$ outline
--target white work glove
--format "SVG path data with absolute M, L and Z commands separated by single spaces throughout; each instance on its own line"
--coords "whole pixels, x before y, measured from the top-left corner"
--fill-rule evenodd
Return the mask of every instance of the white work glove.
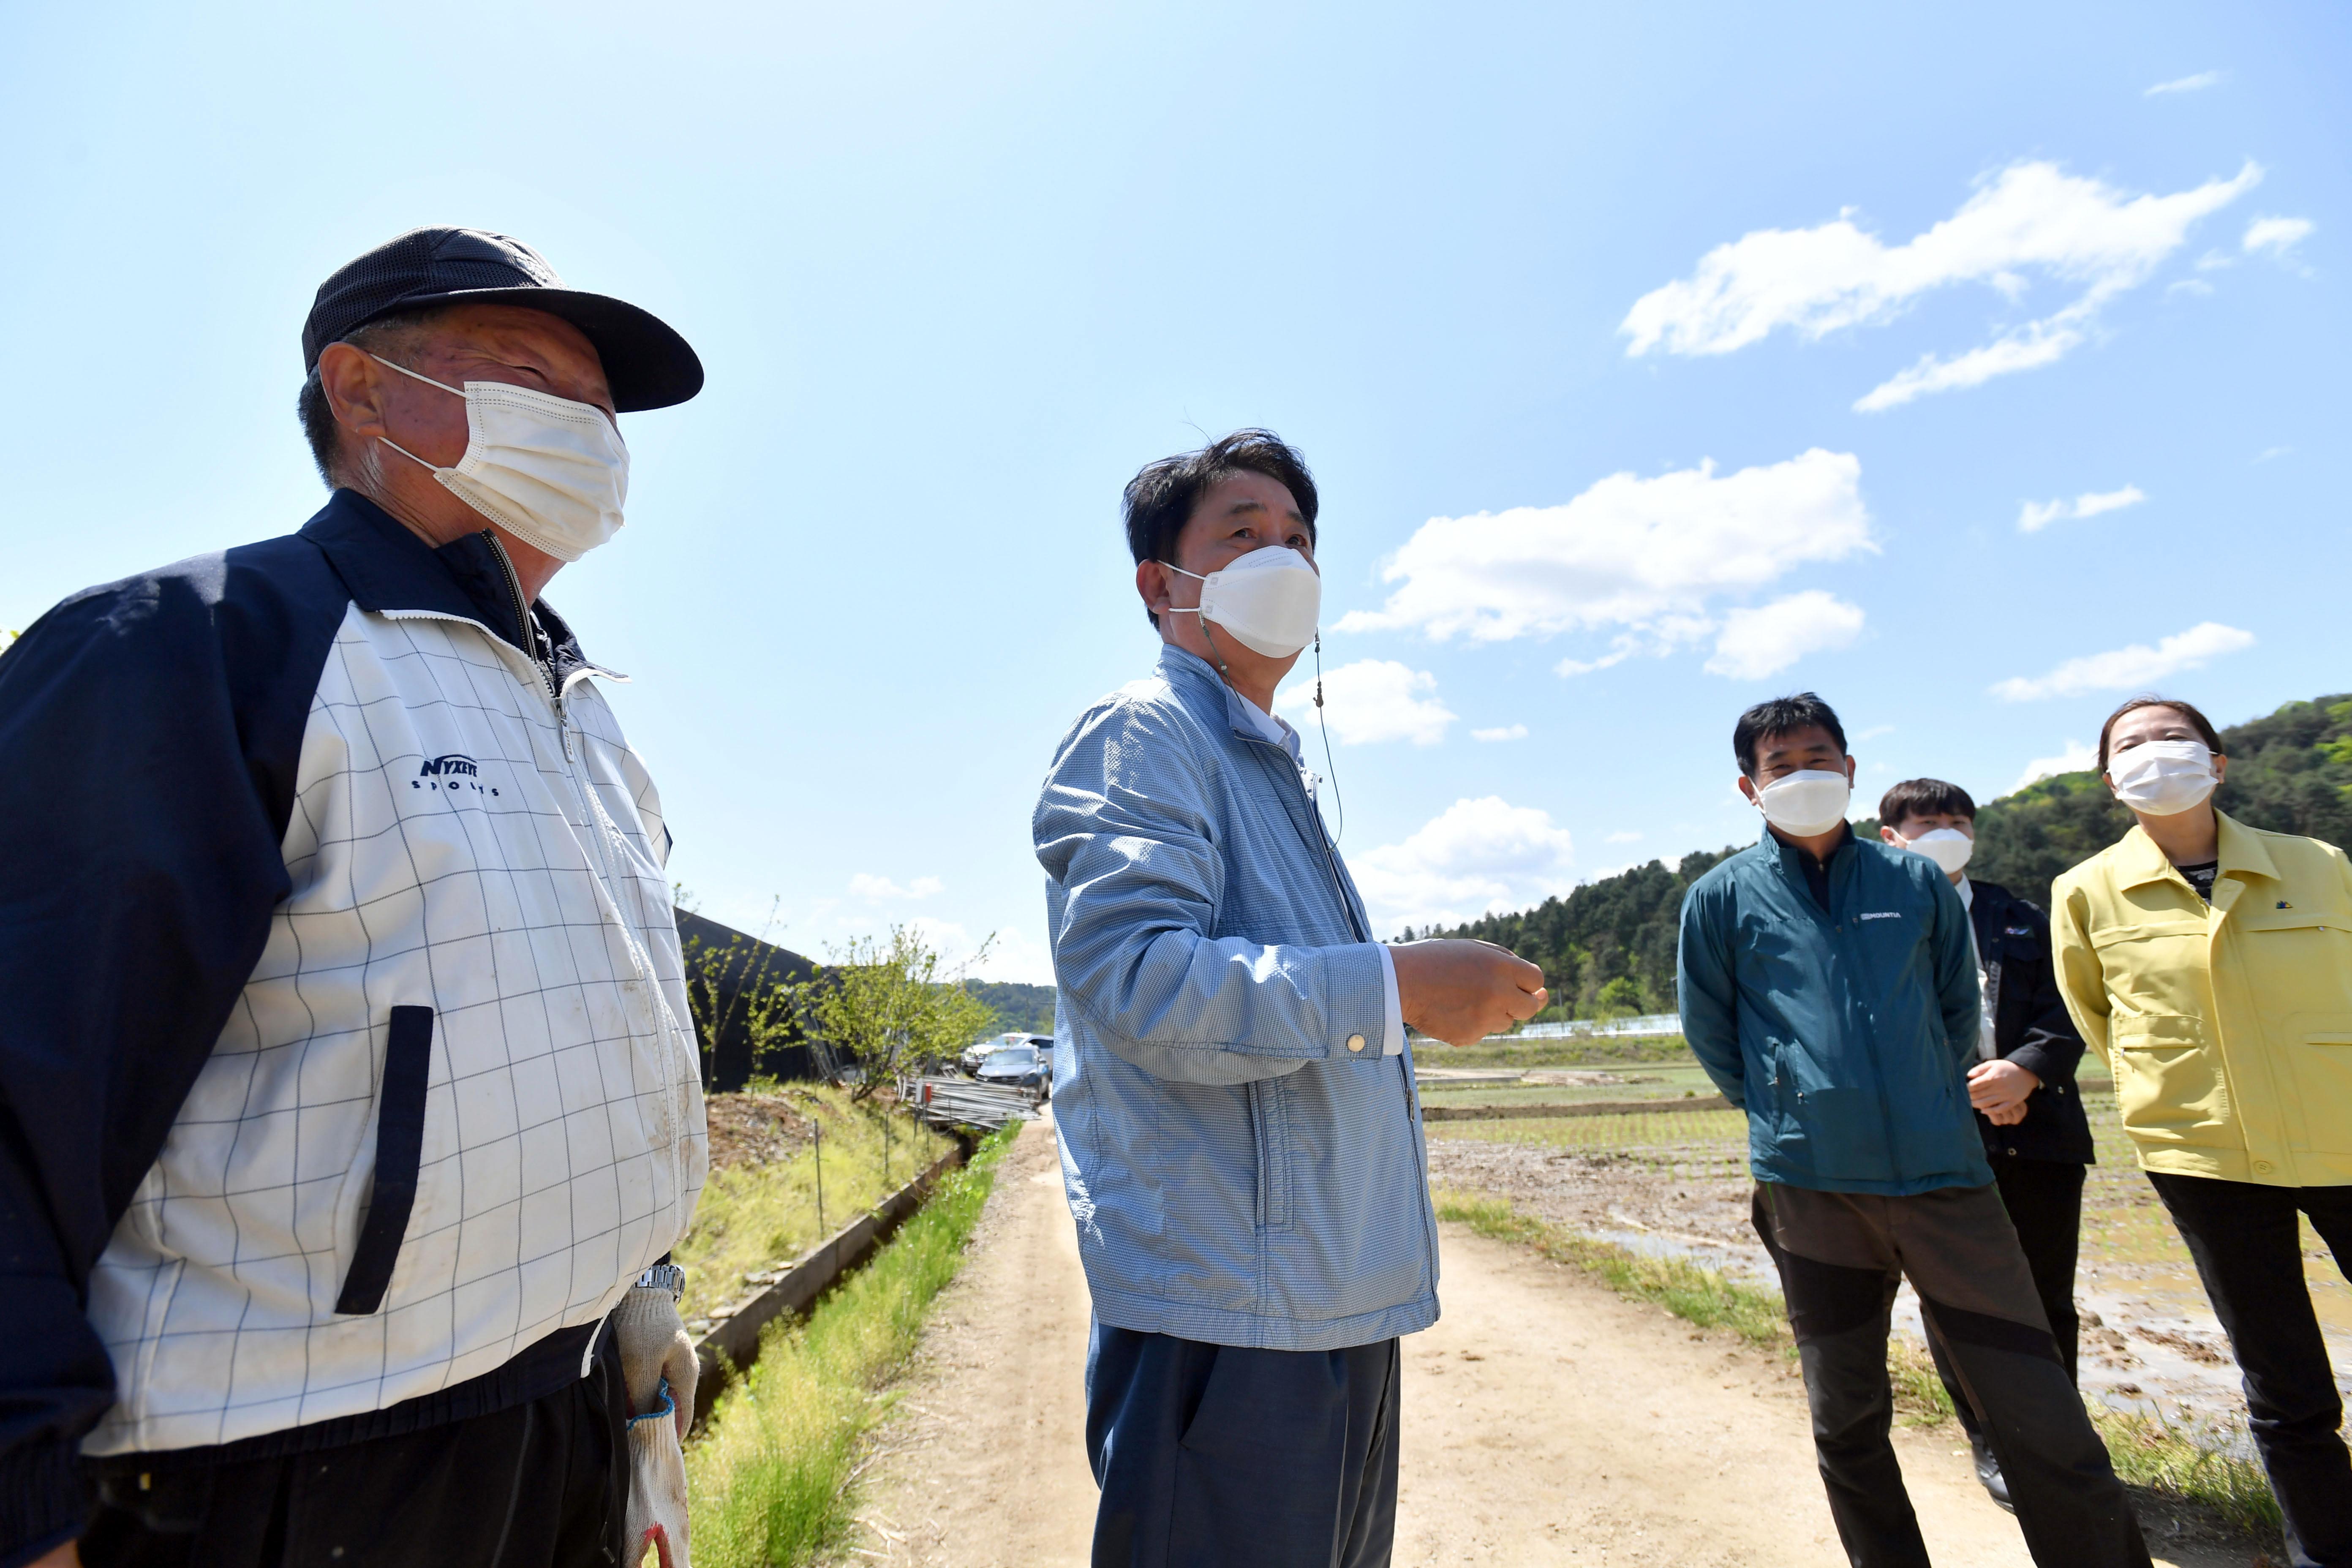
M 689 1520 L 681 1440 L 692 1418 L 698 1367 L 695 1352 L 667 1288 L 637 1286 L 629 1290 L 612 1316 L 632 1416 L 627 1428 L 631 1479 L 625 1521 L 632 1563 L 641 1560 L 649 1542 L 656 1547 L 661 1568 L 689 1568 Z M 673 1410 L 667 1419 L 661 1417 L 665 1382 Z

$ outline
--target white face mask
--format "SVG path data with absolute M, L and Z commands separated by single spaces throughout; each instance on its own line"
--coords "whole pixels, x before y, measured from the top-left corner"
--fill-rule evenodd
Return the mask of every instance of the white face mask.
M 1851 794 L 1851 784 L 1844 773 L 1813 770 L 1796 772 L 1760 787 L 1756 803 L 1769 823 L 1794 837 L 1809 837 L 1829 832 L 1843 820 Z
M 2189 809 L 2205 801 L 2218 785 L 2210 748 L 2196 741 L 2161 741 L 2144 743 L 2112 758 L 2107 771 L 2116 798 L 2129 809 L 2149 816 L 2172 816 Z
M 461 391 L 372 354 L 385 366 L 466 400 L 469 437 L 465 454 L 454 468 L 437 468 L 384 437 L 383 444 L 431 470 L 442 484 L 477 510 L 533 546 L 568 563 L 605 542 L 622 526 L 628 473 L 628 451 L 612 420 L 595 406 L 504 383 L 468 381 Z
M 1929 830 L 1905 841 L 1903 847 L 1931 858 L 1948 876 L 1958 873 L 1969 863 L 1973 848 L 1973 838 L 1959 830 L 1947 827 Z
M 1287 547 L 1266 547 L 1245 553 L 1223 569 L 1204 576 L 1162 562 L 1169 570 L 1200 580 L 1202 585 L 1198 607 L 1163 610 L 1163 614 L 1196 614 L 1227 630 L 1252 650 L 1271 658 L 1296 655 L 1315 638 L 1319 616 L 1320 578 L 1301 552 Z

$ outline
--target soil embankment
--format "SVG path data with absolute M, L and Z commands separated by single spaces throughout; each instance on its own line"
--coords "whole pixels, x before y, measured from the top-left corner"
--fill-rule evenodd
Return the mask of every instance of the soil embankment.
M 1405 1342 L 1399 1564 L 1718 1564 L 1726 1568 L 1818 1568 L 1842 1560 L 1812 1460 L 1801 1386 L 1781 1365 L 1520 1248 L 1446 1227 L 1441 1322 Z M 1083 1448 L 1082 1373 L 1088 1309 L 1049 1122 L 1031 1125 L 1010 1152 L 964 1272 L 942 1298 L 893 1420 L 881 1428 L 852 1562 L 986 1568 L 1084 1565 L 1095 1495 Z M 1898 1432 L 1897 1447 L 1931 1552 L 1939 1568 L 2022 1568 L 2029 1561 L 2015 1524 L 1977 1489 L 1955 1429 Z M 2189 1568 L 2240 1568 L 2244 1555 L 2171 1555 L 2158 1542 L 2158 1560 Z

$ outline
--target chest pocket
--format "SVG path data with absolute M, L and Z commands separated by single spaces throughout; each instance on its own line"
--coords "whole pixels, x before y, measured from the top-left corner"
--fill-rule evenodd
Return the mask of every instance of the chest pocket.
M 2333 914 L 2261 909 L 2247 912 L 2243 900 L 2231 916 L 2237 949 L 2246 964 L 2246 979 L 2263 1011 L 2273 1016 L 2352 1012 L 2352 922 Z
M 2120 1117 L 2127 1131 L 2145 1141 L 2194 1146 L 2235 1148 L 2242 1145 L 2231 1124 L 2231 1102 L 2219 1047 L 2200 1016 L 2174 1015 L 2126 1015 L 2118 1012 L 2111 1022 L 2111 1037 Z
M 2105 986 L 2115 1005 L 2116 1028 L 2123 1027 L 2126 1014 L 2203 1016 L 2210 1007 L 2209 926 L 2202 919 L 2173 916 L 2094 930 L 2089 939 L 2100 960 Z

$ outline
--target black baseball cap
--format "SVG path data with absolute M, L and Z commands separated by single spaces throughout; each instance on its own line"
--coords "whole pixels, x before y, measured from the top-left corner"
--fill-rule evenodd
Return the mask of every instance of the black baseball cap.
M 566 289 L 551 267 L 530 247 L 509 237 L 479 229 L 437 226 L 414 229 L 347 263 L 320 285 L 302 332 L 305 375 L 314 369 L 323 348 L 391 311 L 443 303 L 512 304 L 546 312 L 572 323 L 588 338 L 600 358 L 618 412 L 642 411 L 684 403 L 701 390 L 705 373 L 697 353 L 677 331 L 649 312 L 614 298 Z

